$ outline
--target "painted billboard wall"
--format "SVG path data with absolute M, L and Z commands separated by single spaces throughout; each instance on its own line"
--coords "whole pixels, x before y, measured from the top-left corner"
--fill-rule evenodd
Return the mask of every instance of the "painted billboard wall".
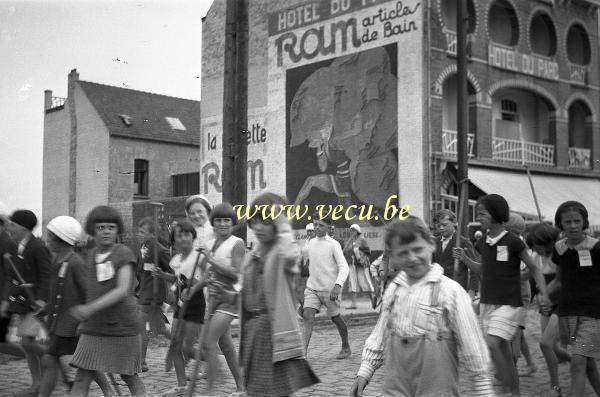
M 261 35 L 268 43 L 264 65 L 266 87 L 250 83 L 251 90 L 266 90 L 266 105 L 249 109 L 248 182 L 248 201 L 267 190 L 285 194 L 293 204 L 310 207 L 305 217 L 294 222 L 298 240 L 304 238 L 304 228 L 314 207 L 323 205 L 325 213 L 337 206 L 344 207 L 336 222 L 340 237 L 344 237 L 350 224 L 359 223 L 373 249 L 382 249 L 382 225 L 395 214 L 385 208 L 410 205 L 412 214 L 422 215 L 425 199 L 423 184 L 425 179 L 424 145 L 423 24 L 425 4 L 418 0 L 394 1 L 362 0 L 319 0 L 306 2 L 281 1 L 250 3 L 251 7 L 262 7 L 265 20 L 251 23 L 250 42 L 263 42 Z M 216 202 L 221 199 L 220 173 L 222 117 L 218 115 L 202 116 L 200 191 Z M 402 143 L 411 142 L 411 148 Z

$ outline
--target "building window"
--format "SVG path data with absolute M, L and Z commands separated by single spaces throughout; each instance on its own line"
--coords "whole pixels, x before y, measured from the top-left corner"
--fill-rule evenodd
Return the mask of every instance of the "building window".
M 194 173 L 180 174 L 172 176 L 173 186 L 173 195 L 174 197 L 194 195 L 200 193 L 200 189 L 199 184 L 200 179 L 199 172 Z
M 529 30 L 529 35 L 530 45 L 533 52 L 544 56 L 551 57 L 556 54 L 557 44 L 556 31 L 554 25 L 550 16 L 544 13 L 539 13 L 532 18 Z
M 574 23 L 569 29 L 567 35 L 567 54 L 570 62 L 577 65 L 589 65 L 591 60 L 591 47 L 589 37 L 584 27 L 577 23 Z
M 183 124 L 179 118 L 173 117 L 165 117 L 165 119 L 173 130 L 177 130 L 184 131 L 186 130 L 186 128 Z
M 148 197 L 148 186 L 149 172 L 148 161 L 143 159 L 134 159 L 134 196 L 141 196 Z
M 444 24 L 445 28 L 451 31 L 455 32 L 457 31 L 456 26 L 457 0 L 441 0 L 441 5 L 442 17 Z M 473 0 L 467 0 L 467 8 L 469 23 L 468 22 L 467 33 L 474 33 L 476 25 L 476 12 Z
M 519 40 L 519 24 L 517 15 L 511 4 L 504 0 L 496 0 L 489 10 L 488 19 L 488 29 L 490 38 L 493 42 L 507 46 L 516 46 Z
M 128 115 L 123 114 L 119 115 L 124 125 L 128 127 L 132 125 L 132 117 Z
M 510 121 L 517 122 L 518 120 L 517 104 L 513 101 L 508 99 L 501 100 L 501 119 L 505 121 Z

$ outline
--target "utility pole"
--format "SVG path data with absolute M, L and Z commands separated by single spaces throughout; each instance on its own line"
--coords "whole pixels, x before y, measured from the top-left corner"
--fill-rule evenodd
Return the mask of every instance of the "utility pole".
M 224 64 L 223 120 L 223 128 L 222 145 L 223 149 L 222 160 L 222 190 L 223 200 L 235 204 L 247 205 L 247 148 L 246 133 L 248 125 L 247 115 L 248 111 L 248 81 L 248 0 L 227 0 L 226 9 Z M 246 239 L 246 227 L 240 227 L 235 234 L 239 237 Z
M 466 236 L 468 219 L 468 126 L 468 91 L 467 68 L 467 32 L 469 24 L 469 18 L 467 8 L 467 0 L 457 0 L 457 59 L 457 177 L 458 199 L 457 205 L 458 227 L 458 236 Z M 458 275 L 458 264 L 455 260 L 455 269 L 454 275 Z M 460 238 L 456 238 L 457 246 L 460 247 Z

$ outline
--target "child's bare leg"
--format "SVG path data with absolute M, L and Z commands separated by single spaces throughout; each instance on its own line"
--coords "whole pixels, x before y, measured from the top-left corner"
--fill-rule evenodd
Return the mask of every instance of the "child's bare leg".
M 39 397 L 49 397 L 52 393 L 56 385 L 56 382 L 58 375 L 59 362 L 57 357 L 49 355 L 44 355 L 41 360 L 42 370 L 42 374 L 40 386 Z
M 121 378 L 127 385 L 130 391 L 132 397 L 142 397 L 146 396 L 145 388 L 140 378 L 137 374 L 129 375 L 125 375 L 121 374 Z
M 587 357 L 576 354 L 572 355 L 570 371 L 571 375 L 571 379 L 570 396 L 574 397 L 583 395 L 585 387 L 587 364 Z
M 599 375 L 595 359 L 590 357 L 587 358 L 586 374 L 589 381 L 596 394 L 600 397 L 600 375 Z
M 233 317 L 227 314 L 215 312 L 210 321 L 206 330 L 207 334 L 205 338 L 205 343 L 202 348 L 206 352 L 208 380 L 208 392 L 212 393 L 219 367 L 219 362 L 217 352 L 217 345 L 220 339 L 228 330 Z M 237 378 L 236 383 L 240 380 Z
M 82 369 L 78 369 L 73 387 L 71 391 L 71 395 L 77 397 L 85 397 L 88 395 L 90 384 L 94 377 L 95 371 L 86 370 Z
M 486 340 L 498 375 L 505 389 L 517 396 L 520 396 L 518 374 L 514 365 L 510 343 L 506 340 L 497 336 L 491 335 L 486 335 Z
M 230 328 L 228 327 L 227 331 L 223 334 L 219 340 L 219 346 L 225 358 L 229 368 L 236 383 L 236 391 L 240 392 L 244 390 L 242 378 L 237 359 L 237 355 L 233 341 L 230 332 Z

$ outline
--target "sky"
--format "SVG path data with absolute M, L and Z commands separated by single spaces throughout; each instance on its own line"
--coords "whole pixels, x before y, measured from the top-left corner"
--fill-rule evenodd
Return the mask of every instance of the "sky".
M 20 208 L 32 209 L 41 220 L 42 198 L 43 108 L 44 89 L 53 90 L 53 96 L 67 97 L 67 76 L 71 69 L 77 69 L 82 80 L 185 98 L 200 100 L 201 48 L 201 20 L 206 14 L 213 0 L 20 0 L 12 1 L 0 0 L 0 200 L 10 211 Z

